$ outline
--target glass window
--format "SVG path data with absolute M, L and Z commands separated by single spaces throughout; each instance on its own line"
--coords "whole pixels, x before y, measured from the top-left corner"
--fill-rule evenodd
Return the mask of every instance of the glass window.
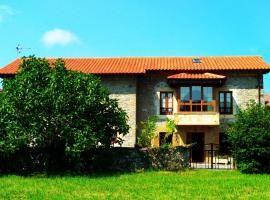
M 200 103 L 201 101 L 201 86 L 192 86 L 192 102 L 195 103 Z
M 191 106 L 189 105 L 180 105 L 180 111 L 192 111 L 190 110 Z
M 170 91 L 168 94 L 168 113 L 172 113 L 173 109 L 173 95 Z
M 173 112 L 173 92 L 160 92 L 160 114 L 172 114 Z
M 208 112 L 213 111 L 213 106 L 211 105 L 203 105 L 203 111 L 207 111 Z
M 211 87 L 203 87 L 203 101 L 206 102 L 212 102 L 213 100 L 213 88 Z
M 213 87 L 193 86 L 188 86 L 184 87 L 180 87 L 180 99 L 179 111 L 194 112 L 200 112 L 202 111 L 207 112 L 211 112 L 215 111 L 215 107 L 213 99 Z
M 232 98 L 231 93 L 227 93 L 226 96 L 226 106 L 227 108 L 231 108 L 231 104 Z
M 232 92 L 220 92 L 219 95 L 219 110 L 221 114 L 231 114 L 233 113 L 232 98 Z
M 192 105 L 192 111 L 195 112 L 201 111 L 201 105 Z
M 161 93 L 162 104 L 162 108 L 163 106 L 165 109 L 166 98 L 166 94 L 165 93 Z
M 180 97 L 181 95 L 181 102 L 189 102 L 190 98 L 190 87 L 181 87 L 180 91 L 181 89 Z

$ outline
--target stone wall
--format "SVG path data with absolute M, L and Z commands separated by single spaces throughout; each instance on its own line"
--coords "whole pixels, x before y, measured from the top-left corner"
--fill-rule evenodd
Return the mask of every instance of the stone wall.
M 123 137 L 124 141 L 124 142 L 122 146 L 125 147 L 134 147 L 136 139 L 136 99 L 137 83 L 136 76 L 128 75 L 130 76 L 123 76 L 120 75 L 116 76 L 104 76 L 101 78 L 102 82 L 103 85 L 108 88 L 111 94 L 110 97 L 113 98 L 118 99 L 119 105 L 122 108 L 127 112 L 129 118 L 128 123 L 130 127 L 129 133 Z
M 173 148 L 145 148 L 141 149 L 137 148 L 113 148 L 108 150 L 102 149 L 97 151 L 95 155 L 94 160 L 92 160 L 94 172 L 103 171 L 107 172 L 114 171 L 125 171 L 123 172 L 131 171 L 150 170 L 148 169 L 159 170 L 163 170 L 176 171 L 185 169 L 189 167 L 189 149 L 185 147 L 178 146 Z
M 143 120 L 146 120 L 149 116 L 158 115 L 159 115 L 160 103 L 160 98 L 159 96 L 161 91 L 169 91 L 173 92 L 173 96 L 174 100 L 173 101 L 174 111 L 177 110 L 177 90 L 176 88 L 172 88 L 168 85 L 167 81 L 166 76 L 162 76 L 154 75 L 156 76 L 139 77 L 138 80 L 137 104 L 137 121 L 138 123 Z M 160 116 L 160 118 L 166 118 L 166 116 Z
M 217 88 L 216 93 L 217 98 L 218 96 L 219 91 L 232 91 L 233 97 L 233 114 L 231 115 L 220 115 L 220 120 L 221 124 L 225 124 L 234 120 L 234 116 L 239 108 L 246 108 L 250 100 L 255 100 L 253 101 L 258 102 L 258 75 L 256 74 L 245 74 L 234 73 L 226 75 L 227 79 L 225 84 L 221 87 Z M 219 106 L 218 101 L 217 100 L 217 110 Z M 263 98 L 260 100 L 263 101 Z M 263 90 L 260 91 L 263 92 Z
M 83 153 L 80 157 L 76 157 L 65 154 L 62 147 L 57 146 L 57 154 L 52 155 L 49 157 L 51 162 L 47 164 L 48 154 L 47 150 L 42 148 L 40 149 L 25 148 L 15 152 L 7 156 L 0 154 L 0 175 L 5 174 L 12 174 L 29 175 L 37 173 L 62 173 L 66 171 L 74 173 L 78 172 L 81 173 L 97 173 L 101 172 L 102 174 L 110 172 L 129 172 L 147 170 L 181 170 L 189 167 L 189 148 L 184 147 L 164 148 L 146 148 L 142 149 L 130 147 L 119 147 L 109 148 L 109 149 L 100 147 Z

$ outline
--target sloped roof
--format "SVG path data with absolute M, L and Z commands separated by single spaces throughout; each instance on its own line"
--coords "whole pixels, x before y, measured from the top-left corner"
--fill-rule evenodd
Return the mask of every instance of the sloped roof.
M 196 73 L 198 74 L 190 73 L 178 73 L 180 74 L 176 74 L 166 77 L 169 79 L 226 79 L 226 76 L 219 75 L 211 73 Z
M 146 73 L 146 71 L 159 70 L 168 70 L 191 71 L 215 71 L 238 70 L 255 70 L 270 71 L 270 66 L 265 62 L 261 56 L 218 56 L 214 57 L 130 57 L 108 58 L 62 58 L 65 62 L 67 69 L 78 71 L 86 73 L 101 74 L 139 74 Z M 0 69 L 0 75 L 11 74 L 16 74 L 16 73 L 21 62 L 21 59 L 17 59 Z M 195 63 L 192 59 L 199 59 L 201 63 Z M 56 58 L 48 58 L 49 62 L 53 62 Z

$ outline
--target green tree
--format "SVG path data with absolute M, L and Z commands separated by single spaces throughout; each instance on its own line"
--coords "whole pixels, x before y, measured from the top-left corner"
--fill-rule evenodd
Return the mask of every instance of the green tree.
M 166 139 L 167 141 L 168 137 L 172 136 L 175 131 L 176 133 L 176 124 L 174 120 L 169 118 L 167 118 L 166 121 L 166 133 L 164 139 L 163 137 L 164 142 L 163 140 L 164 147 L 169 147 L 173 144 L 169 143 L 171 144 L 166 144 Z
M 3 92 L 0 97 L 0 126 L 1 130 L 0 139 L 0 152 L 7 154 L 25 147 L 38 148 L 46 148 L 52 151 L 61 144 L 66 154 L 77 156 L 84 152 L 100 146 L 110 147 L 112 141 L 120 135 L 124 135 L 128 133 L 129 127 L 127 124 L 127 115 L 118 105 L 117 100 L 109 98 L 109 93 L 107 89 L 102 86 L 99 78 L 93 75 L 70 71 L 65 68 L 65 63 L 60 59 L 51 64 L 45 59 L 31 57 L 23 59 L 18 72 L 15 78 L 5 80 Z M 122 142 L 119 138 L 118 142 Z M 56 153 L 52 152 L 49 155 Z
M 232 152 L 237 163 L 237 166 L 242 172 L 251 173 L 270 172 L 270 111 L 265 106 L 261 105 L 251 102 L 246 110 L 240 109 L 236 115 L 236 121 L 230 125 L 231 126 L 227 129 L 228 139 L 231 144 Z
M 169 118 L 167 118 L 166 121 L 166 131 L 168 135 L 168 136 L 174 134 L 172 133 L 176 132 L 176 128 L 177 126 L 174 120 Z
M 151 116 L 145 121 L 141 121 L 140 124 L 140 133 L 138 137 L 137 138 L 137 145 L 141 147 L 151 147 L 152 140 L 156 137 L 156 130 L 157 116 Z

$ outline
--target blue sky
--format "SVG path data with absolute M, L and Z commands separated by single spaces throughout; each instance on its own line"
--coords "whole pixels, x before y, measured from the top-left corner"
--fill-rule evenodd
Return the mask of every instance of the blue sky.
M 28 0 L 0 0 L 0 66 L 3 66 L 17 57 L 15 46 L 20 43 L 22 47 L 28 47 L 32 49 L 23 51 L 20 56 L 32 54 L 43 57 L 102 57 L 125 56 L 188 56 L 233 55 L 261 55 L 270 64 L 270 0 L 228 0 L 224 1 L 204 0 L 87 0 L 48 0 L 44 1 Z M 265 92 L 270 93 L 270 75 L 265 75 Z

